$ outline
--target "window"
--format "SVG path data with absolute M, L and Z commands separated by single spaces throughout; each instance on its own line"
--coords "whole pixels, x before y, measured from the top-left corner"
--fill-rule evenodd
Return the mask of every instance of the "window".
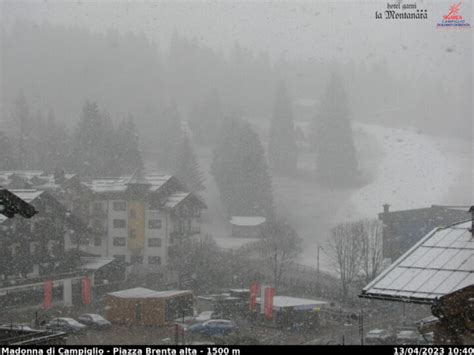
M 137 255 L 132 255 L 131 258 L 131 263 L 134 264 L 142 264 L 143 262 L 143 256 Z
M 129 238 L 134 239 L 136 238 L 136 230 L 134 229 L 130 229 L 129 234 Z
M 116 228 L 126 228 L 126 220 L 124 219 L 114 219 L 113 222 L 113 227 Z
M 125 211 L 126 209 L 126 202 L 122 201 L 115 201 L 117 202 L 113 202 L 113 210 L 116 211 Z
M 148 241 L 148 247 L 161 247 L 161 238 L 149 238 Z
M 124 237 L 114 237 L 113 240 L 113 245 L 116 246 L 126 246 L 126 238 Z
M 94 240 L 94 246 L 101 246 L 102 242 L 102 241 L 101 237 L 95 237 Z
M 158 256 L 149 256 L 148 259 L 148 264 L 151 265 L 161 265 L 161 258 Z
M 136 217 L 136 211 L 133 209 L 132 208 L 129 212 L 130 217 L 131 219 L 135 219 Z
M 152 219 L 148 221 L 148 228 L 151 229 L 161 229 L 161 220 L 159 219 Z
M 113 255 L 113 257 L 117 260 L 124 262 L 126 261 L 126 256 L 124 255 Z

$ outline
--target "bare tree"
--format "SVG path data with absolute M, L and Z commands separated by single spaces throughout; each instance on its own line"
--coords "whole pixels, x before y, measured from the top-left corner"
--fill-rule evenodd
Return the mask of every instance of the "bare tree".
M 294 229 L 285 222 L 281 221 L 276 221 L 269 224 L 263 233 L 264 237 L 258 245 L 258 250 L 264 264 L 267 267 L 272 271 L 273 284 L 276 290 L 279 288 L 282 277 L 285 272 L 301 251 L 301 241 Z
M 361 268 L 365 278 L 366 283 L 368 283 L 374 279 L 379 273 L 382 267 L 383 262 L 382 241 L 382 233 L 383 229 L 382 222 L 376 219 L 365 219 L 358 222 L 362 225 L 363 232 L 360 236 L 361 258 Z
M 343 302 L 346 299 L 350 286 L 356 279 L 360 272 L 361 256 L 361 245 L 360 240 L 364 230 L 363 225 L 359 222 L 347 222 L 336 225 L 332 230 L 331 228 L 328 248 L 330 255 L 334 260 L 339 274 L 341 285 Z
M 199 291 L 218 288 L 224 283 L 226 264 L 225 256 L 220 248 L 219 249 L 214 239 L 210 236 L 201 236 L 197 238 L 189 237 L 184 237 L 169 248 L 169 259 L 168 266 L 170 271 L 174 273 L 177 279 L 178 288 L 185 287 L 191 287 Z

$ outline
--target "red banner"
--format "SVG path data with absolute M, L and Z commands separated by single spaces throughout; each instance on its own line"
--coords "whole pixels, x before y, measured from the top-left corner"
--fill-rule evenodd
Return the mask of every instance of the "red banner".
M 252 283 L 250 286 L 249 308 L 251 310 L 255 310 L 257 305 L 257 301 L 256 303 L 259 287 L 258 283 Z
M 48 280 L 44 282 L 44 294 L 43 307 L 44 309 L 48 309 L 51 307 L 53 292 L 53 282 L 50 280 Z
M 264 312 L 265 316 L 268 320 L 272 318 L 273 306 L 273 298 L 275 294 L 275 288 L 269 287 L 265 289 L 264 296 Z
M 88 277 L 84 277 L 82 280 L 82 300 L 83 304 L 90 304 L 91 302 L 91 283 L 89 278 Z

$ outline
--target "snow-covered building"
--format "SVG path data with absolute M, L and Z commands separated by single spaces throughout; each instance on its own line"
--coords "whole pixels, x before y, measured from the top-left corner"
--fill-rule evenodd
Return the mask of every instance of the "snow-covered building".
M 0 171 L 0 185 L 10 189 L 34 189 L 40 191 L 46 191 L 62 204 L 66 209 L 85 222 L 87 221 L 88 201 L 90 197 L 90 191 L 81 181 L 77 174 L 69 174 L 59 169 L 53 173 L 49 173 L 39 170 L 24 170 Z
M 92 192 L 92 196 L 89 206 L 89 223 L 95 236 L 86 248 L 88 252 L 105 257 L 113 257 L 124 261 L 133 265 L 133 272 L 144 273 L 160 272 L 162 266 L 167 263 L 169 247 L 182 238 L 200 234 L 200 223 L 201 211 L 207 207 L 199 197 L 188 191 L 184 185 L 173 176 L 152 174 L 144 176 L 138 172 L 131 177 L 108 178 L 92 180 L 84 183 Z
M 326 301 L 300 298 L 287 296 L 274 296 L 272 302 L 272 310 L 274 314 L 272 317 L 272 321 L 276 324 L 283 327 L 289 327 L 297 325 L 307 329 L 314 329 L 319 326 L 320 322 L 321 309 L 329 306 L 329 302 Z M 257 309 L 262 309 L 262 297 L 256 299 Z
M 67 269 L 69 264 L 74 262 L 68 257 L 67 252 L 77 248 L 79 240 L 85 236 L 86 226 L 72 214 L 50 194 L 45 191 L 40 191 L 33 189 L 10 190 L 10 192 L 29 205 L 33 207 L 36 212 L 33 218 L 26 219 L 19 216 L 11 218 L 0 215 L 0 275 L 5 279 L 9 277 L 34 277 L 49 274 L 55 270 Z
M 383 205 L 383 212 L 378 214 L 379 219 L 383 222 L 383 257 L 394 261 L 414 245 L 429 232 L 435 228 L 449 225 L 464 220 L 469 217 L 467 212 L 468 206 L 449 206 L 431 205 L 433 206 L 406 210 L 390 211 L 388 204 Z
M 113 265 L 114 259 L 103 260 L 85 255 L 78 249 L 80 240 L 87 237 L 87 225 L 71 213 L 48 192 L 34 189 L 18 189 L 0 193 L 1 204 L 16 202 L 15 216 L 9 213 L 0 214 L 0 307 L 22 304 L 37 304 L 43 301 L 43 287 L 47 281 L 51 287 L 51 302 L 61 301 L 65 305 L 73 304 L 73 295 L 80 294 L 81 280 L 86 276 L 91 282 L 91 287 L 95 286 L 95 278 L 100 282 L 119 279 L 124 276 L 124 267 L 121 274 L 119 268 Z M 52 291 L 58 288 L 62 288 L 62 292 Z
M 249 238 L 258 238 L 262 236 L 262 229 L 266 221 L 266 217 L 254 216 L 232 216 L 230 222 L 232 229 L 232 237 Z
M 446 227 L 435 228 L 399 258 L 388 268 L 362 290 L 360 297 L 387 300 L 431 304 L 435 300 L 443 296 L 474 284 L 474 238 L 472 230 L 472 220 L 459 222 Z

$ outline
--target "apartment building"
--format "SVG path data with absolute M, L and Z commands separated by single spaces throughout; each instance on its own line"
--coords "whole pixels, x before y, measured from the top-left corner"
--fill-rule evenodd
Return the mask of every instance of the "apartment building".
M 187 191 L 186 187 L 173 176 L 153 174 L 144 176 L 137 172 L 133 177 L 127 177 L 96 179 L 84 183 L 92 192 L 89 213 L 89 224 L 94 235 L 91 239 L 87 248 L 88 252 L 105 257 L 113 257 L 131 264 L 136 272 L 154 272 L 159 270 L 167 263 L 169 247 L 187 237 L 200 234 L 200 223 L 201 211 L 206 208 L 205 203 L 197 196 Z

